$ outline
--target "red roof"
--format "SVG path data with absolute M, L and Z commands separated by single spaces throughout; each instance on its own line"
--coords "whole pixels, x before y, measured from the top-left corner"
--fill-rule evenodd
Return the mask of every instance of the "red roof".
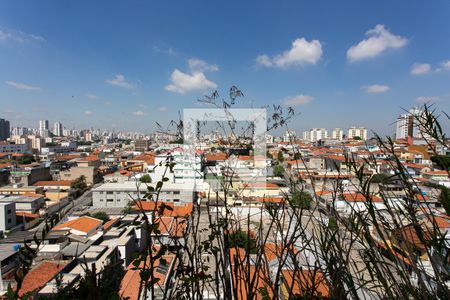
M 88 156 L 87 156 L 79 160 L 79 162 L 86 162 L 95 161 L 99 160 L 98 156 L 92 155 Z
M 83 216 L 76 219 L 58 225 L 52 228 L 56 230 L 61 229 L 71 229 L 86 233 L 88 233 L 94 230 L 100 226 L 104 223 L 100 220 L 92 217 L 87 216 Z
M 283 270 L 282 272 L 285 285 L 286 285 L 287 290 L 291 292 L 291 296 L 295 298 L 295 296 L 309 295 L 309 297 L 315 296 L 316 297 L 328 297 L 330 288 L 322 272 L 318 271 L 310 270 L 302 270 L 298 271 L 290 270 Z
M 367 200 L 366 196 L 360 193 L 354 192 L 356 193 L 343 193 L 342 196 L 345 201 L 352 202 L 366 202 Z M 370 197 L 373 202 L 383 202 L 382 198 L 372 195 Z
M 72 182 L 73 181 L 67 180 L 62 180 L 58 181 L 39 181 L 32 185 L 37 186 L 70 186 Z
M 173 202 L 164 202 L 146 201 L 142 200 L 138 201 L 134 207 L 135 210 L 139 210 L 150 211 L 158 210 L 158 213 L 163 213 L 162 216 L 178 217 L 182 217 L 191 215 L 193 208 L 193 203 L 187 203 L 183 205 L 177 205 Z M 170 208 L 162 211 L 162 204 Z
M 19 291 L 19 296 L 22 296 L 28 293 L 30 293 L 42 288 L 51 280 L 66 266 L 66 262 L 62 261 L 43 261 L 40 263 L 29 272 L 28 272 L 23 281 L 21 289 Z
M 220 152 L 218 153 L 211 153 L 206 155 L 206 161 L 222 161 L 227 159 L 228 158 L 226 153 Z
M 146 262 L 142 261 L 137 268 L 131 263 L 128 268 L 121 282 L 119 294 L 123 299 L 136 300 L 140 299 L 139 291 L 141 280 L 141 270 L 145 268 L 145 269 L 149 269 L 150 261 L 148 256 Z M 155 284 L 161 287 L 165 285 L 166 278 L 168 274 L 163 274 L 158 271 L 158 267 L 161 263 L 161 259 L 163 258 L 169 267 L 172 263 L 174 256 L 168 255 L 164 255 L 159 259 L 154 262 L 154 267 L 152 271 L 154 278 L 158 278 L 160 280 Z M 154 255 L 155 253 L 151 254 Z
M 131 161 L 143 161 L 150 165 L 154 165 L 155 163 L 155 155 L 152 153 L 144 153 L 131 159 Z

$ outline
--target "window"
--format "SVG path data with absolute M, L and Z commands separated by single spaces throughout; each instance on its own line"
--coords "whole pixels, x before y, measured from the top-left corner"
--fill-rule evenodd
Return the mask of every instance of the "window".
M 9 217 L 7 221 L 9 223 L 11 223 L 11 219 Z
M 173 194 L 175 195 L 179 195 L 180 193 L 180 191 L 174 191 Z
M 107 199 L 107 202 L 114 202 L 114 199 Z
M 173 202 L 180 202 L 180 199 L 173 199 Z
M 7 214 L 11 214 L 12 212 L 12 210 L 10 209 L 8 209 Z
M 157 272 L 164 275 L 167 274 L 169 267 L 167 263 L 162 263 L 161 260 L 157 268 L 156 272 Z

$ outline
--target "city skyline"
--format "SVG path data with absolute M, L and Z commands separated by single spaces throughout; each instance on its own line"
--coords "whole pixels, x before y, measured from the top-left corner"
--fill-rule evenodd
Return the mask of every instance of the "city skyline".
M 412 5 L 405 1 L 393 3 L 382 1 L 375 4 L 361 4 L 355 1 L 340 3 L 326 3 L 328 9 L 322 10 L 321 5 L 293 2 L 275 5 L 264 2 L 241 4 L 237 7 L 232 4 L 184 3 L 145 4 L 112 2 L 107 11 L 102 11 L 104 3 L 55 4 L 49 0 L 38 3 L 0 3 L 0 64 L 5 71 L 0 72 L 0 117 L 10 121 L 12 126 L 35 127 L 39 120 L 59 121 L 67 128 L 103 128 L 129 131 L 150 132 L 155 129 L 155 123 L 177 118 L 179 109 L 203 107 L 195 100 L 216 89 L 224 96 L 231 85 L 240 87 L 246 96 L 240 107 L 259 107 L 272 104 L 291 105 L 301 114 L 290 125 L 298 134 L 310 128 L 320 127 L 345 129 L 353 125 L 362 126 L 385 135 L 394 135 L 396 118 L 406 110 L 429 100 L 440 110 L 450 111 L 450 92 L 447 87 L 450 77 L 450 56 L 445 50 L 450 44 L 445 37 L 450 33 L 448 15 L 450 4 L 444 1 Z M 182 27 L 189 22 L 189 28 Z

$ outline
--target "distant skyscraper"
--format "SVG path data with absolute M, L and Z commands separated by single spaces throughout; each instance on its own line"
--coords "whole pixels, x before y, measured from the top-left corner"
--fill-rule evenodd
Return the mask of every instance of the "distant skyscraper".
M 55 136 L 62 136 L 63 134 L 63 125 L 59 122 L 55 122 L 54 124 L 54 128 L 53 133 Z
M 410 137 L 413 138 L 418 138 L 429 137 L 423 133 L 420 129 L 417 123 L 417 119 L 424 112 L 417 108 L 411 108 L 408 113 L 400 115 L 397 119 L 396 134 L 396 139 L 406 139 Z
M 43 136 L 46 135 L 48 135 L 49 127 L 49 121 L 47 120 L 40 120 L 39 123 L 39 134 Z
M 9 121 L 4 119 L 0 119 L 0 141 L 8 139 L 10 136 L 10 125 Z

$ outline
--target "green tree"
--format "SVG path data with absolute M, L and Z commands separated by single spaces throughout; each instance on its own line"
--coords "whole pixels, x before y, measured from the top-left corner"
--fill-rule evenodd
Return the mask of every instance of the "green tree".
M 140 182 L 145 183 L 151 183 L 152 181 L 152 180 L 149 174 L 144 174 L 146 175 L 141 176 L 139 180 Z
M 390 176 L 390 175 L 382 173 L 378 174 L 376 174 L 372 176 L 371 181 L 373 183 L 384 183 L 384 184 L 388 183 Z
M 81 190 L 85 190 L 87 187 L 86 181 L 86 177 L 83 175 L 81 175 L 81 176 L 75 179 L 71 184 L 71 188 L 74 189 Z
M 98 212 L 97 212 L 93 214 L 92 213 L 92 217 L 103 221 L 104 223 L 110 220 L 109 216 L 104 212 L 102 211 Z
M 290 201 L 291 206 L 306 209 L 310 208 L 313 200 L 312 196 L 308 193 L 304 191 L 295 191 L 292 195 Z
M 441 169 L 446 170 L 450 170 L 450 156 L 442 155 L 431 156 L 431 161 L 440 167 Z
M 272 159 L 273 159 L 273 155 L 268 151 L 266 151 L 266 154 L 267 158 Z
M 123 214 L 128 214 L 134 211 L 133 207 L 134 209 L 134 203 L 133 201 L 129 201 L 122 211 Z
M 257 252 L 256 241 L 255 239 L 251 237 L 249 233 L 239 230 L 232 233 L 228 236 L 229 242 L 231 248 L 236 247 L 242 248 L 247 250 L 252 254 Z
M 279 151 L 277 157 L 277 159 L 281 164 L 284 160 L 283 152 L 281 151 Z
M 438 198 L 441 203 L 447 214 L 448 215 L 450 215 L 450 189 L 444 186 L 440 187 L 441 191 L 439 198 Z
M 282 165 L 279 164 L 275 166 L 273 172 L 275 176 L 279 177 L 283 177 L 284 171 L 284 169 Z
M 18 164 L 28 164 L 32 163 L 36 161 L 33 155 L 28 154 L 24 154 L 26 155 L 20 157 L 16 160 Z

